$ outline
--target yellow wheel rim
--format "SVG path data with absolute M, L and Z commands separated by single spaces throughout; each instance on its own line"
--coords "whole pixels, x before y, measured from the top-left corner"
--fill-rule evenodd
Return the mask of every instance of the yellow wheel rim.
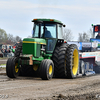
M 15 66 L 15 71 L 17 74 L 19 70 L 18 66 L 18 63 L 16 63 Z
M 72 62 L 72 71 L 74 75 L 76 75 L 78 70 L 79 63 L 79 59 L 78 50 L 76 48 L 73 53 L 73 57 L 71 58 L 73 59 Z
M 33 70 L 36 71 L 37 71 L 38 67 L 39 66 L 35 64 L 34 66 L 33 64 Z
M 53 69 L 51 64 L 49 67 L 49 75 L 53 74 L 52 73 L 52 71 Z

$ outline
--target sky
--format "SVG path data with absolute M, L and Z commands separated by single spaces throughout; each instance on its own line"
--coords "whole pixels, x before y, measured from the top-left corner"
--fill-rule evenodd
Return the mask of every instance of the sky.
M 0 28 L 5 30 L 8 34 L 13 34 L 13 36 L 20 36 L 22 39 L 32 35 L 33 24 L 31 21 L 36 18 L 47 18 L 60 20 L 62 22 L 66 25 L 66 28 L 71 30 L 74 38 L 72 39 L 75 41 L 77 41 L 78 37 L 78 33 L 81 33 L 86 32 L 89 34 L 88 32 L 90 28 L 92 29 L 91 23 L 92 24 L 100 24 L 100 0 L 0 0 Z

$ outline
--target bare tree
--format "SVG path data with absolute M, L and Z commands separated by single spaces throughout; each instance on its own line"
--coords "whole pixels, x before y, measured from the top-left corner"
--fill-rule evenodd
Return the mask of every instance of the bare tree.
M 18 36 L 16 36 L 15 39 L 16 42 L 21 42 L 23 40 Z
M 2 43 L 6 41 L 7 39 L 7 34 L 5 30 L 0 28 L 0 43 Z
M 73 38 L 72 33 L 70 29 L 65 28 L 63 34 L 62 35 L 63 39 L 65 39 L 67 41 L 71 41 Z
M 13 44 L 14 42 L 14 38 L 12 34 L 7 34 L 7 39 L 6 44 Z
M 93 31 L 90 27 L 89 31 L 90 35 L 90 38 L 93 38 Z
M 7 34 L 6 31 L 0 28 L 0 44 L 15 44 L 16 42 L 20 42 L 21 40 L 22 39 L 18 36 L 14 37 L 13 36 L 12 34 Z
M 78 41 L 81 42 L 83 42 L 83 38 L 82 33 L 79 33 Z
M 83 33 L 79 33 L 78 41 L 81 42 L 89 42 L 90 40 L 90 35 L 85 32 Z

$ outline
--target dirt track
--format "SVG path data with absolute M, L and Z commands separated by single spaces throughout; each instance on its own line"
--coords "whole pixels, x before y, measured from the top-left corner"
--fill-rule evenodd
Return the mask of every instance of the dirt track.
M 10 79 L 6 76 L 4 75 L 0 75 L 0 100 L 2 100 L 3 95 L 5 99 L 8 100 L 34 100 L 34 99 L 38 100 L 42 99 L 40 100 L 63 100 L 61 99 L 68 100 L 91 100 L 89 99 L 93 100 L 95 99 L 97 100 L 96 97 L 98 97 L 98 100 L 99 100 L 100 90 L 100 75 L 93 76 L 89 77 L 73 79 L 53 79 L 49 81 L 44 81 L 39 78 L 25 77 L 19 77 L 16 79 Z
M 53 78 L 52 80 L 48 81 L 44 81 L 39 78 L 27 77 L 19 77 L 16 79 L 12 79 L 8 78 L 4 73 L 5 73 L 5 69 L 4 68 L 2 69 L 1 67 L 0 72 L 1 73 L 2 73 L 5 75 L 0 75 L 0 100 L 100 100 L 100 75 L 91 76 L 87 77 L 72 79 L 59 79 Z

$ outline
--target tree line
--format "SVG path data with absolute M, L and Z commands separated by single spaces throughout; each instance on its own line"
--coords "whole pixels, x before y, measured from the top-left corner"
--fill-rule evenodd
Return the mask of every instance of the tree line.
M 77 35 L 78 39 L 77 41 L 82 42 L 89 42 L 91 37 L 92 39 L 93 37 L 93 32 L 91 28 L 87 33 L 85 32 L 82 33 L 78 33 L 78 37 Z M 69 29 L 65 28 L 63 34 L 62 35 L 64 39 L 64 40 L 68 41 L 72 41 L 74 37 L 73 36 L 72 31 Z
M 0 28 L 0 44 L 11 44 L 12 45 L 16 43 L 17 42 L 18 42 L 22 41 L 21 37 L 17 36 L 14 37 L 12 34 L 5 33 L 7 32 L 5 30 Z M 84 32 L 82 33 L 78 33 L 78 40 L 76 41 L 83 42 L 89 42 L 91 37 L 92 39 L 93 37 L 93 33 L 91 28 L 88 32 L 89 33 Z M 69 29 L 65 28 L 62 34 L 63 39 L 67 41 L 72 41 L 74 37 L 73 36 L 72 31 Z
M 5 33 L 7 32 L 5 30 L 0 28 L 0 44 L 11 44 L 12 45 L 16 43 L 16 42 L 20 42 L 22 40 L 21 37 L 17 36 L 14 37 L 12 34 Z
M 78 37 L 78 41 L 81 42 L 89 42 L 91 37 L 92 39 L 93 37 L 93 32 L 91 28 L 88 32 L 89 33 L 83 32 L 84 33 L 79 33 Z

